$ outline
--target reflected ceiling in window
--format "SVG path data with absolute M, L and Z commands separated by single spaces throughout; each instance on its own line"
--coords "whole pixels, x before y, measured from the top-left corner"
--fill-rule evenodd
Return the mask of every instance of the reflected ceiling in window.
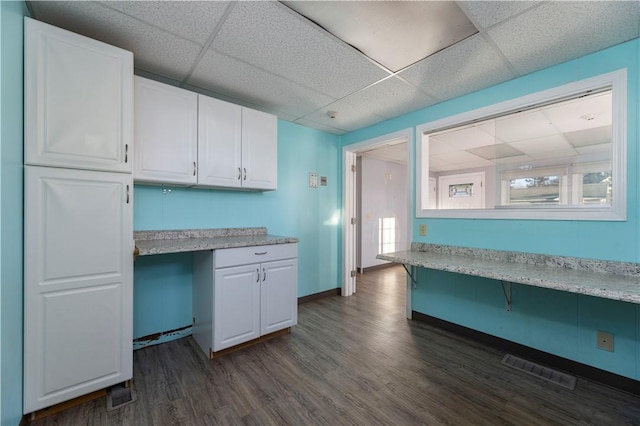
M 513 167 L 523 169 L 544 164 L 552 164 L 562 158 L 587 158 L 593 160 L 611 159 L 612 121 L 612 98 L 611 89 L 601 92 L 491 119 L 432 134 L 429 137 L 429 169 L 431 173 L 438 173 L 496 166 L 501 169 Z

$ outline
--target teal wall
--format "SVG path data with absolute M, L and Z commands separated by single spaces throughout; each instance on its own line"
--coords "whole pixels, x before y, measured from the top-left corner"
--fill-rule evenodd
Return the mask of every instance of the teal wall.
M 628 69 L 627 188 L 627 222 L 515 220 L 414 219 L 413 241 L 484 248 L 636 262 L 640 261 L 640 233 L 638 172 L 640 165 L 638 145 L 640 138 L 638 123 L 640 95 L 639 81 L 640 41 L 636 39 L 590 55 L 512 80 L 508 82 L 405 115 L 343 136 L 341 141 L 343 146 L 474 109 L 622 68 Z M 422 269 L 419 273 L 419 286 L 412 294 L 412 308 L 417 311 L 628 377 L 640 380 L 640 306 L 632 304 L 519 285 L 513 285 L 513 310 L 507 313 L 500 283 L 492 280 Z M 596 349 L 596 333 L 598 329 L 614 333 L 615 352 L 611 353 Z M 425 237 L 418 236 L 418 225 L 427 224 L 429 234 Z
M 22 415 L 22 379 L 23 269 L 23 137 L 23 17 L 28 15 L 25 3 L 1 1 L 0 6 L 0 176 L 0 373 L 0 425 L 18 424 Z
M 299 269 L 298 296 L 304 296 L 321 292 L 339 287 L 338 229 L 339 225 L 339 136 L 278 120 L 278 187 L 277 191 L 249 192 L 168 187 L 171 193 L 163 193 L 163 187 L 136 185 L 134 193 L 134 230 L 151 230 L 266 226 L 270 234 L 299 237 Z M 139 257 L 134 266 L 134 338 L 191 325 L 192 314 L 191 301 L 191 254 Z M 308 186 L 308 172 L 316 172 L 328 178 L 328 185 L 313 189 Z

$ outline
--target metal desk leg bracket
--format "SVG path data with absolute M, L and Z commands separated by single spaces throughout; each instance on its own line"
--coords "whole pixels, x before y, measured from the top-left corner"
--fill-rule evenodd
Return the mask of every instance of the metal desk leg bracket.
M 411 279 L 411 280 L 413 284 L 413 288 L 416 289 L 417 287 L 417 282 L 416 280 L 411 273 L 405 264 L 402 264 L 407 273 Z
M 505 282 L 501 280 L 501 284 L 503 291 L 506 303 L 506 311 L 510 312 L 511 310 L 511 303 L 512 299 L 511 294 L 511 282 L 506 282 L 506 288 L 505 286 Z

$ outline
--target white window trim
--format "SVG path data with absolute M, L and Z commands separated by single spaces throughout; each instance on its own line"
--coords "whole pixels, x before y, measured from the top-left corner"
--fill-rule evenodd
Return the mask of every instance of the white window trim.
M 486 219 L 527 219 L 562 220 L 625 221 L 627 216 L 627 176 L 626 163 L 627 141 L 627 68 L 615 71 L 495 104 L 416 126 L 417 139 L 416 144 L 416 218 L 463 218 Z M 538 208 L 533 207 L 513 209 L 498 208 L 494 209 L 476 209 L 462 210 L 428 209 L 421 206 L 428 206 L 429 151 L 428 134 L 437 131 L 476 121 L 481 121 L 493 116 L 504 114 L 535 105 L 550 102 L 607 86 L 612 87 L 612 151 L 613 201 L 611 206 L 601 207 L 573 205 Z M 423 169 L 422 164 L 427 164 Z

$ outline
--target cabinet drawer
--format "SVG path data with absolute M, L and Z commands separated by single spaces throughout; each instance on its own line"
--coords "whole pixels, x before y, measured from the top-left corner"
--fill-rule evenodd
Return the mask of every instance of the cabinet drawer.
M 276 260 L 295 258 L 297 257 L 297 243 L 291 243 L 287 244 L 279 244 L 247 247 L 224 249 L 214 250 L 214 268 L 220 268 L 241 265 L 260 263 Z

